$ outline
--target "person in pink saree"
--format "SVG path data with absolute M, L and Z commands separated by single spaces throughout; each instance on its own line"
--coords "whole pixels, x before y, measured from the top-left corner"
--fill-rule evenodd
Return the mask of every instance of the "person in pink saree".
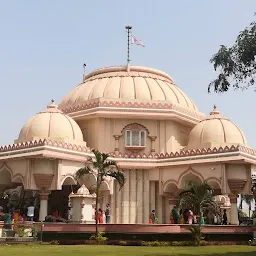
M 188 211 L 188 224 L 193 224 L 193 213 L 191 209 Z

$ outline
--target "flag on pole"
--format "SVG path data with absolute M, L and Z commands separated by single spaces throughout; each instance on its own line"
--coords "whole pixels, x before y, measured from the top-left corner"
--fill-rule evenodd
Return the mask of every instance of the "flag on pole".
M 145 47 L 145 46 L 142 41 L 138 39 L 133 35 L 131 35 L 131 42 L 132 44 L 141 45 L 139 46 Z

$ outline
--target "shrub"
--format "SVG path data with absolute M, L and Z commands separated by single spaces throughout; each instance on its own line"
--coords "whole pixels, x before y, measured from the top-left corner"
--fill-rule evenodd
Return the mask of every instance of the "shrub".
M 127 244 L 127 242 L 125 241 L 120 241 L 119 244 L 121 246 L 126 246 Z
M 204 239 L 203 235 L 201 231 L 202 228 L 199 226 L 191 226 L 189 229 L 192 235 L 193 241 L 195 246 L 199 246 L 201 241 Z
M 169 244 L 172 246 L 190 246 L 194 245 L 194 242 L 192 241 L 174 241 Z
M 90 237 L 89 239 L 92 240 L 96 241 L 98 244 L 104 244 L 105 242 L 105 240 L 106 242 L 108 238 L 104 236 L 106 234 L 103 232 L 99 232 L 97 236 L 95 234 Z
M 50 242 L 50 245 L 59 245 L 59 242 L 55 240 L 54 240 Z
M 249 240 L 248 244 L 252 246 L 256 246 L 256 238 L 252 239 L 254 240 Z
M 150 241 L 152 242 L 147 242 L 147 244 L 145 245 L 150 246 L 170 246 L 170 243 L 169 242 L 161 241 Z
M 32 237 L 37 238 L 38 230 L 36 226 L 32 226 L 31 229 L 31 231 Z
M 157 241 L 150 241 L 152 242 L 148 242 L 147 245 L 148 246 L 161 246 L 161 242 Z
M 23 225 L 19 225 L 17 228 L 16 233 L 17 233 L 19 237 L 24 237 L 27 233 L 25 231 L 25 226 Z

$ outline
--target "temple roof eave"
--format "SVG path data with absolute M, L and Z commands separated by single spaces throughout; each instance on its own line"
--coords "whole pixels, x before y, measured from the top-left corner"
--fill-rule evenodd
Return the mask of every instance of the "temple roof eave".
M 118 154 L 110 153 L 110 159 L 117 161 L 120 167 L 125 168 L 133 168 L 137 167 L 142 168 L 150 168 L 180 165 L 204 163 L 229 162 L 234 162 L 256 164 L 256 150 L 239 145 L 235 146 L 233 146 L 222 148 L 223 147 L 218 148 L 198 149 L 188 150 L 172 153 L 148 155 L 144 154 L 132 154 L 120 153 Z M 73 145 L 65 143 L 48 140 L 39 140 L 15 145 L 15 144 L 3 147 L 0 147 L 0 161 L 3 160 L 19 158 L 41 157 L 47 158 L 64 159 L 75 161 L 84 162 L 88 157 L 92 157 L 93 155 L 89 148 L 83 146 Z
M 149 101 L 111 99 L 101 98 L 97 98 L 99 99 L 90 100 L 78 105 L 62 109 L 63 112 L 67 114 L 71 117 L 76 120 L 89 118 L 96 115 L 99 116 L 114 116 L 118 115 L 122 118 L 132 115 L 140 116 L 145 117 L 147 114 L 147 118 L 153 119 L 160 118 L 167 118 L 173 119 L 173 116 L 176 116 L 179 120 L 179 117 L 186 120 L 191 123 L 195 124 L 205 118 L 204 114 L 198 111 L 187 108 L 180 105 L 171 103 L 167 101 Z

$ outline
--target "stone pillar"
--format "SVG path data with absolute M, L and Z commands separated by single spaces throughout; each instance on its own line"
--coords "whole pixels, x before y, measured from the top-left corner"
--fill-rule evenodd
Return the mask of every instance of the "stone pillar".
M 44 221 L 46 216 L 48 215 L 48 197 L 49 193 L 44 192 L 40 192 L 42 193 L 39 193 L 40 197 L 40 206 L 39 217 L 39 221 Z
M 113 187 L 113 194 L 109 196 L 112 198 L 110 199 L 111 203 L 110 201 L 111 211 L 110 222 L 111 224 L 116 223 L 116 192 L 115 188 L 116 184 L 115 185 L 116 181 L 113 180 L 112 182 L 114 182 Z
M 158 217 L 159 223 L 160 224 L 164 223 L 163 222 L 163 218 L 162 220 L 163 214 L 163 196 L 161 195 L 159 195 L 159 182 L 157 182 L 156 191 L 156 217 Z
M 121 204 L 121 193 L 119 185 L 115 180 L 116 186 L 115 185 L 116 201 L 116 223 L 119 224 L 120 224 L 122 220 L 121 217 L 122 213 Z
M 163 200 L 164 204 L 164 210 L 165 212 L 164 217 L 165 215 L 164 222 L 165 224 L 169 224 L 170 222 L 170 212 L 169 199 L 168 197 L 164 197 L 164 202 Z
M 108 194 L 107 193 L 103 193 L 102 208 L 101 208 L 103 212 L 103 222 L 105 223 L 106 218 L 105 217 L 106 204 L 108 203 Z
M 114 150 L 117 155 L 119 152 L 119 143 L 120 135 L 114 135 L 115 141 L 115 150 Z
M 148 224 L 149 222 L 149 216 L 150 212 L 149 203 L 149 196 L 150 198 L 149 189 L 150 185 L 149 184 L 149 171 L 147 170 L 143 170 L 144 176 L 143 174 L 144 179 L 143 194 L 143 205 L 144 203 L 143 210 L 143 222 L 144 224 Z
M 155 152 L 155 144 L 156 136 L 149 136 L 151 140 L 151 153 L 154 154 Z
M 137 219 L 136 223 L 140 223 L 139 224 L 143 223 L 143 174 L 142 170 L 138 170 L 137 173 Z
M 150 181 L 150 213 L 152 210 L 156 210 L 155 198 L 156 196 L 156 185 L 155 181 Z
M 122 189 L 122 223 L 127 224 L 129 224 L 129 206 L 130 208 L 129 201 L 129 192 L 130 188 L 129 175 L 129 170 L 125 170 L 124 173 L 125 173 L 126 181 L 126 182 L 123 188 Z
M 136 210 L 137 206 L 136 195 L 136 182 L 137 184 L 136 177 L 136 170 L 130 170 L 130 199 L 129 220 L 130 224 L 135 224 L 136 222 Z
M 231 209 L 230 220 L 227 221 L 230 222 L 231 225 L 239 225 L 238 214 L 237 200 L 237 196 L 232 194 L 233 195 L 229 195 L 231 205 Z

